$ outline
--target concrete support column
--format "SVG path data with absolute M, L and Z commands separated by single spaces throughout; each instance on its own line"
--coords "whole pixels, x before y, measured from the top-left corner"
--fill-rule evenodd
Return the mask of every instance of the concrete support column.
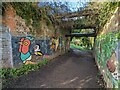
M 9 30 L 9 28 L 2 26 L 0 26 L 1 30 L 0 28 L 0 67 L 3 68 L 1 67 L 6 68 L 13 68 L 13 64 L 12 51 L 11 37 Z

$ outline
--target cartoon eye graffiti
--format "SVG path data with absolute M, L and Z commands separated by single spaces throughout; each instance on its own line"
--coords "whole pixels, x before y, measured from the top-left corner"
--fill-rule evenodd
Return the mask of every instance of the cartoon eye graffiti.
M 28 42 L 23 42 L 23 43 L 26 47 L 28 44 Z

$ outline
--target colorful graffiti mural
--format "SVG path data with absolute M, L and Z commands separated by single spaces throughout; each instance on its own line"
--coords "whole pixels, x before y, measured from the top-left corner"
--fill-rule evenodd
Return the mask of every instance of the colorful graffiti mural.
M 28 37 L 26 36 L 13 36 L 11 37 L 12 51 L 13 63 L 13 67 L 19 68 L 20 67 L 24 64 L 32 64 L 37 63 L 44 60 L 45 58 L 49 59 L 47 58 L 51 58 L 52 55 L 54 58 L 54 54 L 57 52 L 60 52 L 58 53 L 65 51 L 64 48 L 65 50 L 65 40 L 62 39 L 62 36 L 59 36 L 57 39 L 52 37 L 43 38 L 41 37 L 32 39 L 33 36 Z
M 59 46 L 59 38 L 55 37 L 52 37 L 50 43 L 50 49 L 52 49 L 52 51 L 57 51 Z
M 32 55 L 31 55 L 29 47 L 30 47 L 31 41 L 33 38 L 29 36 L 28 36 L 24 38 L 21 38 L 19 44 L 21 45 L 19 47 L 20 57 L 23 63 L 28 64 L 35 64 L 35 62 L 31 62 L 30 60 L 32 59 Z
M 45 54 L 50 55 L 52 54 L 52 50 L 50 48 L 50 43 L 49 45 L 50 41 L 50 38 L 38 38 L 40 39 L 35 39 L 34 43 L 35 41 L 35 45 L 33 46 L 34 48 L 36 44 L 37 46 L 38 44 L 40 51 L 43 53 L 41 54 L 47 55 Z
M 96 53 L 97 60 L 98 66 L 102 74 L 103 75 L 106 82 L 107 83 L 110 85 L 106 87 L 118 87 L 118 54 L 117 50 L 118 46 L 118 42 L 117 33 L 119 32 L 112 32 L 110 33 L 109 33 L 105 35 L 101 35 L 97 36 L 95 49 Z
M 40 49 L 40 46 L 39 45 L 35 45 L 34 50 L 34 54 L 40 56 L 44 55 L 43 54 Z
M 52 37 L 51 41 L 50 42 L 50 50 L 51 48 L 54 52 L 55 48 L 55 44 L 56 45 L 55 41 L 55 37 Z

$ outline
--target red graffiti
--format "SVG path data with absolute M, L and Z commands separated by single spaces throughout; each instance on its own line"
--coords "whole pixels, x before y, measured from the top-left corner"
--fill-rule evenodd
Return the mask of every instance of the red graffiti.
M 19 52 L 23 52 L 21 53 L 25 54 L 29 51 L 30 41 L 29 39 L 21 38 L 21 40 L 19 41 L 22 41 L 18 43 L 20 43 Z
M 115 72 L 116 66 L 115 68 L 114 61 L 115 60 L 108 60 L 107 62 L 107 66 L 110 72 L 113 72 L 111 73 Z

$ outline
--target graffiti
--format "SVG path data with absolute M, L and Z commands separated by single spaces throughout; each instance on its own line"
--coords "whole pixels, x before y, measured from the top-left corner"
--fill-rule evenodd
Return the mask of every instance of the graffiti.
M 114 52 L 112 56 L 110 59 L 110 60 L 107 61 L 107 66 L 110 72 L 113 73 L 114 73 L 116 69 L 116 64 L 115 66 L 116 62 L 116 56 Z
M 60 35 L 59 40 L 59 46 L 60 52 L 62 49 L 63 44 L 62 41 L 62 37 Z
M 40 51 L 41 51 L 43 55 L 47 55 L 45 54 L 50 55 L 52 54 L 52 50 L 50 48 L 51 44 L 50 46 L 50 38 L 45 38 L 47 39 L 39 39 L 35 40 L 35 45 L 33 46 L 38 45 L 39 45 Z
M 59 42 L 59 38 L 52 37 L 51 41 L 50 42 L 50 49 L 54 50 L 52 51 L 57 51 L 58 50 Z
M 55 37 L 52 37 L 51 41 L 50 42 L 50 49 L 55 49 Z
M 17 36 L 12 36 L 11 39 L 12 47 L 11 45 L 12 49 L 13 65 L 13 67 L 19 68 L 20 67 L 24 64 L 32 64 L 37 63 L 41 61 L 45 60 L 45 58 L 52 58 L 50 57 L 55 55 L 53 54 L 58 51 L 60 48 L 61 45 L 62 49 L 61 47 L 61 52 L 65 49 L 64 47 L 65 45 L 64 40 L 63 40 L 60 38 L 57 39 L 53 37 L 54 38 L 34 38 L 34 41 L 33 38 L 30 36 L 26 36 L 28 37 L 22 36 L 23 37 Z
M 38 56 L 43 56 L 43 54 L 40 49 L 40 46 L 39 45 L 35 45 L 34 50 L 34 54 Z
M 34 62 L 30 61 L 32 59 L 32 55 L 31 55 L 30 51 L 29 47 L 30 48 L 31 41 L 33 38 L 29 36 L 25 38 L 21 38 L 19 44 L 21 45 L 19 47 L 20 57 L 23 63 L 28 64 L 36 64 Z
M 112 78 L 112 80 L 111 80 L 114 86 L 117 87 L 118 83 L 118 73 L 117 62 L 118 64 L 116 53 L 114 52 L 111 57 L 110 60 L 107 61 L 107 66 Z
M 55 51 L 59 50 L 58 49 L 59 43 L 59 39 L 57 38 L 55 41 L 56 44 Z
M 96 52 L 97 60 L 98 64 L 100 68 L 100 71 L 102 71 L 106 70 L 107 71 L 103 73 L 106 81 L 112 81 L 113 87 L 118 87 L 118 82 L 117 84 L 118 80 L 118 76 L 117 73 L 118 75 L 117 67 L 118 65 L 117 64 L 118 60 L 117 55 L 118 51 L 117 53 L 116 49 L 118 46 L 118 40 L 116 36 L 116 33 L 114 32 L 110 33 L 109 33 L 105 35 L 101 35 L 97 37 L 96 42 L 95 50 L 97 53 Z M 107 80 L 106 78 L 108 78 L 109 76 L 109 79 L 112 79 L 110 80 Z M 106 82 L 109 83 L 111 82 Z

